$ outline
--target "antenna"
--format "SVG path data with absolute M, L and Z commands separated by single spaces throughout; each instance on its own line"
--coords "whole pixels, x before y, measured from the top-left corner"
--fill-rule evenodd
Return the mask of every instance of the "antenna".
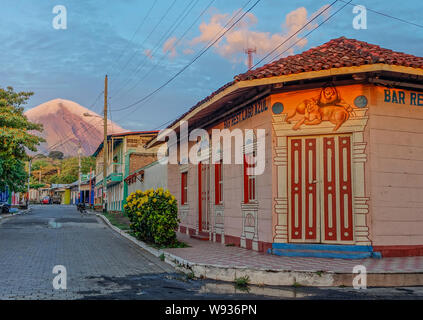
M 248 48 L 243 51 L 248 55 L 248 70 L 252 70 L 251 69 L 253 65 L 253 53 L 256 53 L 256 48 Z

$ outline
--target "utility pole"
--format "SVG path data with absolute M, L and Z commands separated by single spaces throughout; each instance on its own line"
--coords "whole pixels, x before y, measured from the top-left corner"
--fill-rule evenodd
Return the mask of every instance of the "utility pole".
M 78 155 L 78 178 L 79 176 L 78 183 L 78 192 L 79 202 L 77 203 L 81 202 L 81 155 L 82 151 L 81 149 L 81 145 L 79 142 Z
M 103 153 L 103 212 L 107 212 L 107 205 L 106 201 L 107 195 L 107 184 L 106 180 L 107 176 L 107 157 L 108 153 L 107 134 L 107 109 L 108 83 L 108 77 L 106 74 L 105 79 L 104 100 L 104 132 Z
M 89 178 L 89 194 L 88 205 L 91 206 L 92 192 L 92 168 L 90 165 Z
M 28 176 L 28 182 L 27 193 L 28 191 L 27 198 L 27 203 L 26 207 L 29 208 L 29 204 L 30 190 L 30 185 L 31 169 L 31 164 L 32 158 L 29 158 L 28 166 L 29 164 L 28 173 L 29 171 Z

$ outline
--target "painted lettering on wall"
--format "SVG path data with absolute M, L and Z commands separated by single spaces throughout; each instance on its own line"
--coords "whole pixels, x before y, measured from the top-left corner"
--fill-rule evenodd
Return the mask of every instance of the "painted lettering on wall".
M 242 121 L 243 121 L 268 110 L 268 103 L 267 99 L 264 99 L 249 105 L 236 112 L 233 113 L 224 120 L 224 127 L 225 129 L 235 125 Z
M 384 92 L 384 102 L 394 103 L 399 104 L 407 104 L 413 106 L 423 106 L 423 93 L 410 92 L 402 91 L 404 90 L 385 89 Z

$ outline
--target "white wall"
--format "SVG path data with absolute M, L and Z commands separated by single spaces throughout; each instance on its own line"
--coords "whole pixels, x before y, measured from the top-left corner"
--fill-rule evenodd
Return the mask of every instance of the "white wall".
M 150 164 L 143 168 L 144 172 L 144 181 L 140 182 L 138 178 L 135 183 L 130 184 L 128 187 L 128 195 L 137 190 L 141 190 L 144 191 L 144 190 L 152 188 L 156 189 L 160 187 L 167 189 L 167 165 L 162 165 L 157 161 Z

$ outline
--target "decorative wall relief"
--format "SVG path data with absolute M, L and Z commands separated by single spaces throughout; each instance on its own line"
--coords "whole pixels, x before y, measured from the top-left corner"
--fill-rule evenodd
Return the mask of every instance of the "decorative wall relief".
M 355 116 L 354 108 L 343 99 L 340 96 L 337 89 L 333 86 L 327 86 L 323 88 L 318 96 L 303 100 L 286 118 L 286 123 L 291 123 L 293 118 L 298 114 L 305 115 L 291 128 L 294 130 L 298 130 L 303 124 L 308 125 L 315 125 L 319 124 L 323 121 L 329 121 L 335 125 L 332 131 L 337 131 L 341 125 L 347 121 L 351 116 Z

